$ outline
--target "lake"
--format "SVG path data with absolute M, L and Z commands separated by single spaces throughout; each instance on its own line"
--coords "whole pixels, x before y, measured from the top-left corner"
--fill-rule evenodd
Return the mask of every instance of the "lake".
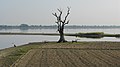
M 60 36 L 51 36 L 37 35 L 0 35 L 0 49 L 8 48 L 9 47 L 13 47 L 14 44 L 18 46 L 19 45 L 27 44 L 28 43 L 33 42 L 37 42 L 52 41 L 58 41 L 59 37 Z M 65 33 L 71 33 L 86 32 L 102 32 L 112 34 L 120 34 L 120 28 L 115 28 L 113 29 L 65 29 Z M 24 32 L 28 33 L 32 32 L 33 33 L 58 33 L 56 29 L 30 29 L 26 30 L 14 29 L 4 29 L 0 30 L 0 32 L 21 32 L 26 33 Z M 111 37 L 107 37 L 99 39 L 84 38 L 75 37 L 65 36 L 66 40 L 70 41 L 78 39 L 78 41 L 109 41 L 120 42 L 120 39 L 118 38 Z

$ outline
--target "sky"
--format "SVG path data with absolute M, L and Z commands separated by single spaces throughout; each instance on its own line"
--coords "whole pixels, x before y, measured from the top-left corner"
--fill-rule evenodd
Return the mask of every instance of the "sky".
M 62 19 L 66 15 L 67 7 L 71 7 L 70 14 L 68 18 L 70 21 L 69 25 L 120 25 L 120 0 L 0 0 L 0 25 L 18 25 L 22 24 L 37 25 L 55 25 L 56 18 L 51 14 L 57 12 L 58 14 L 57 8 L 61 9 L 63 12 L 63 14 Z

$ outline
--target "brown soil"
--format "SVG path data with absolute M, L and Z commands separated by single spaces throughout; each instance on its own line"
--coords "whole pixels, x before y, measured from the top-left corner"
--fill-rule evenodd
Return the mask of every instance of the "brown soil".
M 11 67 L 120 67 L 120 45 L 118 44 L 110 45 L 112 44 L 107 43 L 107 45 L 104 45 L 104 43 L 99 43 L 99 45 L 94 44 L 90 45 L 89 44 L 85 45 L 76 44 L 72 45 L 59 45 L 61 44 L 56 45 L 52 44 L 54 45 L 42 45 L 42 47 L 36 49 L 32 49 L 27 52 L 21 59 L 14 63 Z

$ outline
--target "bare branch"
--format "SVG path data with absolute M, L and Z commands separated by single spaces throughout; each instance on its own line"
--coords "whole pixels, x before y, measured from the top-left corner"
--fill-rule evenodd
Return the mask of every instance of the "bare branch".
M 58 18 L 57 14 L 56 13 L 52 13 L 54 16 Z
M 60 23 L 58 22 L 54 22 L 57 23 L 58 26 L 60 26 Z
M 58 24 L 60 23 L 56 22 L 54 22 Z
M 64 24 L 64 25 L 69 23 L 70 20 L 69 20 L 65 23 Z
M 59 33 L 61 31 L 63 31 L 64 27 L 64 25 L 69 23 L 69 19 L 66 23 L 67 18 L 70 13 L 70 9 L 71 8 L 67 7 L 68 8 L 67 13 L 63 21 L 61 18 L 62 14 L 62 10 L 61 9 L 57 9 L 59 13 L 59 15 L 56 14 L 58 13 L 52 13 L 57 19 L 56 23 L 57 23 Z
M 60 31 L 60 26 L 58 24 L 58 30 L 56 31 Z
M 57 9 L 61 14 L 62 12 L 62 10 L 58 9 Z
M 66 7 L 68 8 L 68 13 L 70 13 L 70 7 Z
M 62 11 L 61 9 L 57 9 L 60 13 L 58 17 L 58 21 L 61 22 L 63 21 L 61 19 Z
M 60 23 L 58 22 L 54 22 L 57 23 L 58 29 L 57 31 L 61 30 L 60 29 Z
M 65 23 L 67 18 L 70 13 L 70 9 L 71 8 L 67 7 L 68 9 L 66 17 L 65 15 L 64 23 Z

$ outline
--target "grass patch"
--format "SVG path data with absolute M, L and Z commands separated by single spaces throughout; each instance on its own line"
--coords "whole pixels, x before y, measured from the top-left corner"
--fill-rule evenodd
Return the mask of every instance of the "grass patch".
M 104 32 L 91 32 L 89 33 L 78 33 L 79 36 L 77 37 L 81 37 L 92 38 L 102 38 L 104 36 Z
M 26 45 L 22 45 L 24 46 L 13 47 L 8 49 L 10 52 L 7 53 L 7 55 L 1 57 L 0 62 L 0 67 L 8 67 L 14 63 L 19 57 L 20 59 L 20 56 L 24 55 L 26 53 L 31 49 L 38 48 L 39 45 L 28 45 L 30 46 Z M 2 51 L 6 52 L 4 50 L 6 49 L 0 51 Z

